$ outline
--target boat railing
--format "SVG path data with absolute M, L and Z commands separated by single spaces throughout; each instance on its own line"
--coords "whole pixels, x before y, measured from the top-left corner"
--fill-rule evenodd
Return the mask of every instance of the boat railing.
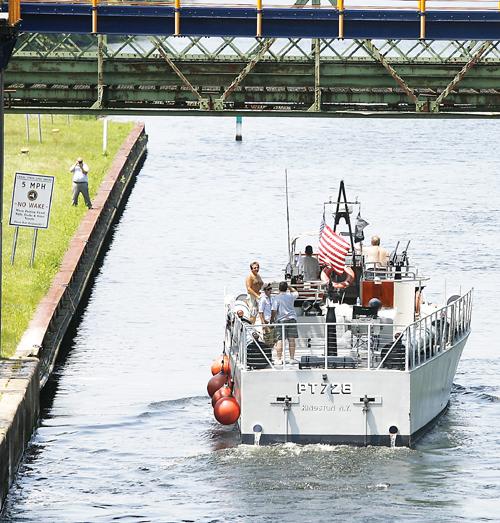
M 236 315 L 232 327 L 228 332 L 227 344 L 233 357 L 244 368 L 250 370 L 269 368 L 278 370 L 291 368 L 291 364 L 296 368 L 357 368 L 371 369 L 376 367 L 393 345 L 395 334 L 403 332 L 405 326 L 391 323 L 380 323 L 373 319 L 366 323 L 358 320 L 333 323 L 298 321 L 295 325 L 297 337 L 293 339 L 290 330 L 290 324 L 252 325 L 240 320 Z M 285 341 L 280 364 L 276 358 L 276 343 L 285 338 Z M 396 362 L 393 355 L 387 366 L 395 368 L 404 368 L 404 356 Z M 290 339 L 295 346 L 295 353 L 290 352 Z M 296 361 L 291 361 L 292 355 Z
M 404 352 L 404 369 L 409 370 L 419 366 L 455 345 L 458 341 L 469 334 L 470 330 L 472 306 L 472 289 L 464 295 L 409 325 L 397 337 L 387 353 L 378 365 L 378 369 L 387 367 L 388 363 L 394 359 L 395 354 L 400 354 Z
M 389 266 L 379 266 L 376 264 L 365 263 L 363 271 L 363 277 L 367 280 L 393 280 L 397 279 L 410 280 L 422 280 L 426 278 L 418 274 L 418 270 L 417 267 L 409 265 L 399 266 L 387 265 Z
M 296 332 L 290 331 L 290 324 L 252 325 L 233 315 L 231 327 L 227 331 L 227 345 L 233 358 L 246 370 L 270 369 L 281 370 L 293 368 L 307 369 L 312 368 L 345 368 L 409 370 L 417 367 L 451 347 L 461 338 L 467 335 L 470 329 L 472 301 L 472 290 L 465 295 L 409 325 L 398 325 L 379 318 L 331 323 L 327 323 L 300 318 L 296 325 Z M 276 343 L 282 343 L 282 357 L 277 362 Z

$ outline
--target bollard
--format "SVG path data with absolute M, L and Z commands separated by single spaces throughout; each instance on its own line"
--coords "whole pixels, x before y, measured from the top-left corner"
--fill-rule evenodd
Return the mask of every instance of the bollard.
M 236 138 L 235 136 L 236 141 L 242 141 L 242 116 L 237 116 L 236 119 Z

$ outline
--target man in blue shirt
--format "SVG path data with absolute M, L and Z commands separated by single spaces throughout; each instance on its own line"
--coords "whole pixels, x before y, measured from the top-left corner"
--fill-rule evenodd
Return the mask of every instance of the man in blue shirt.
M 277 364 L 282 364 L 283 344 L 282 336 L 284 331 L 284 338 L 288 340 L 290 359 L 290 363 L 298 363 L 295 359 L 295 339 L 298 338 L 297 325 L 297 315 L 294 306 L 295 301 L 298 297 L 298 293 L 292 286 L 288 287 L 286 280 L 279 283 L 279 293 L 275 298 L 272 307 L 271 323 L 277 322 L 284 325 L 284 327 L 277 327 L 277 337 L 278 341 L 276 345 L 277 357 L 278 359 Z

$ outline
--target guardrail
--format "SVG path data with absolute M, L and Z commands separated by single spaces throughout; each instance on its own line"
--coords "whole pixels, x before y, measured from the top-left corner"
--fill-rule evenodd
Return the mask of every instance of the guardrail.
M 291 324 L 253 325 L 245 322 L 235 315 L 231 317 L 226 342 L 234 359 L 247 370 L 267 368 L 278 370 L 290 369 L 290 363 L 299 368 L 345 368 L 411 370 L 449 349 L 470 330 L 472 303 L 472 290 L 463 296 L 410 325 L 399 325 L 383 318 L 329 323 L 306 321 L 301 317 L 296 325 L 296 333 L 289 331 Z M 273 357 L 276 347 L 279 364 Z
M 468 334 L 470 330 L 472 307 L 472 289 L 469 292 L 429 315 L 407 326 L 385 357 L 380 363 L 378 368 L 382 368 L 387 361 L 397 353 L 404 353 L 405 371 L 417 367 L 451 347 L 459 340 Z
M 338 29 L 337 36 L 340 40 L 344 38 L 346 20 L 345 15 L 346 11 L 366 10 L 379 11 L 414 11 L 420 19 L 420 28 L 419 35 L 414 35 L 422 40 L 426 38 L 426 14 L 432 11 L 460 11 L 464 12 L 493 11 L 500 12 L 500 0 L 469 1 L 451 0 L 395 0 L 389 4 L 379 5 L 378 2 L 369 3 L 365 0 L 348 0 L 347 6 L 345 0 L 336 0 L 336 6 L 330 2 L 326 5 L 307 5 L 308 0 L 299 0 L 294 4 L 290 4 L 285 0 L 281 3 L 276 0 L 264 6 L 263 0 L 256 0 L 252 2 L 234 0 L 227 3 L 215 3 L 211 0 L 206 2 L 202 0 L 194 2 L 190 0 L 181 3 L 181 0 L 120 2 L 112 0 L 67 0 L 53 1 L 30 2 L 28 3 L 55 4 L 67 5 L 72 4 L 91 4 L 91 32 L 95 34 L 98 30 L 98 12 L 99 6 L 167 6 L 174 6 L 174 20 L 173 35 L 182 36 L 181 26 L 182 12 L 183 8 L 203 7 L 232 8 L 255 8 L 255 37 L 262 37 L 266 9 L 286 8 L 293 9 L 310 9 L 336 12 L 338 16 Z M 9 0 L 9 23 L 15 23 L 21 19 L 20 0 Z M 11 3 L 12 7 L 12 21 L 11 18 Z

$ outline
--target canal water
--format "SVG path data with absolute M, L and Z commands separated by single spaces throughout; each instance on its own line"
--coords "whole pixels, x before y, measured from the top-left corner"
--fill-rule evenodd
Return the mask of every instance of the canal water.
M 494 145 L 500 122 L 467 120 L 453 121 L 244 118 L 242 144 L 234 141 L 235 121 L 231 118 L 158 117 L 145 120 L 150 139 L 148 157 L 121 218 L 64 362 L 56 368 L 40 423 L 6 503 L 2 522 L 75 522 L 100 521 L 140 522 L 305 521 L 498 521 L 500 414 L 498 320 L 500 316 L 500 183 L 498 153 Z M 222 351 L 224 291 L 242 292 L 250 261 L 259 260 L 264 280 L 281 274 L 287 255 L 284 172 L 289 170 L 291 232 L 318 231 L 324 201 L 337 193 L 339 180 L 345 179 L 348 196 L 362 200 L 362 215 L 370 224 L 365 234 L 379 234 L 387 249 L 411 237 L 409 256 L 433 279 L 426 290 L 427 299 L 436 299 L 474 287 L 473 331 L 457 372 L 449 410 L 414 449 L 281 445 L 266 448 L 240 445 L 235 431 L 215 423 L 205 389 L 211 360 Z

